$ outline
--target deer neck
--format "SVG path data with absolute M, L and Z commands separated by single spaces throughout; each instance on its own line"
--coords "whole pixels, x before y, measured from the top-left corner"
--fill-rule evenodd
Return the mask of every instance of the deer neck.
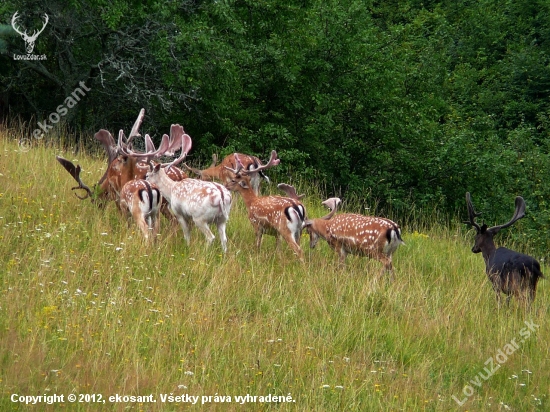
M 251 188 L 245 188 L 247 189 L 240 187 L 239 191 L 247 208 L 249 208 L 255 200 L 259 198 L 254 192 Z
M 318 218 L 313 220 L 313 228 L 316 233 L 325 240 L 327 237 L 327 232 L 328 232 L 327 228 L 329 221 L 321 218 Z
M 159 189 L 163 197 L 171 204 L 172 192 L 176 184 L 176 182 L 171 179 L 167 174 L 165 170 L 161 168 L 154 179 L 151 179 L 151 183 L 154 183 Z
M 496 252 L 496 247 L 493 241 L 487 242 L 482 248 L 481 252 L 487 267 L 489 267 L 490 263 L 494 256 Z

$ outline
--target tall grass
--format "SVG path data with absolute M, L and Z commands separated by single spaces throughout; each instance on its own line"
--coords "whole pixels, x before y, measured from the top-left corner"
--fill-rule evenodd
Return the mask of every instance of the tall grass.
M 11 395 L 80 394 L 155 396 L 157 403 L 64 403 L 71 410 L 231 410 L 354 411 L 549 410 L 548 285 L 541 281 L 534 306 L 529 312 L 515 303 L 498 309 L 480 256 L 470 253 L 471 235 L 452 225 L 432 225 L 429 231 L 411 221 L 403 225 L 405 245 L 394 254 L 395 281 L 376 280 L 380 263 L 350 256 L 344 269 L 339 267 L 336 255 L 324 242 L 311 251 L 303 238 L 306 264 L 300 264 L 285 243 L 277 250 L 273 238 L 266 237 L 259 252 L 254 246 L 254 236 L 241 198 L 235 201 L 228 226 L 229 252 L 223 257 L 218 240 L 208 249 L 201 233 L 194 229 L 190 247 L 185 246 L 181 232 L 163 220 L 160 241 L 151 247 L 144 243 L 136 226 L 124 223 L 113 204 L 102 210 L 71 195 L 72 178 L 54 161 L 58 153 L 83 165 L 83 179 L 90 184 L 98 180 L 106 164 L 97 158 L 35 143 L 22 149 L 5 130 L 0 137 L 0 381 L 2 410 L 24 409 L 23 405 L 10 402 Z M 485 361 L 513 339 L 518 340 L 527 320 L 540 325 L 481 387 L 470 383 L 485 366 Z M 291 395 L 293 403 L 236 403 L 234 396 Z M 160 394 L 213 396 L 207 404 L 161 403 Z M 302 182 L 309 216 L 325 215 L 315 189 Z M 461 408 L 452 397 L 462 400 L 464 385 L 471 385 L 475 391 Z M 233 397 L 231 403 L 214 403 L 214 395 Z M 36 409 L 58 409 L 60 405 L 40 405 Z

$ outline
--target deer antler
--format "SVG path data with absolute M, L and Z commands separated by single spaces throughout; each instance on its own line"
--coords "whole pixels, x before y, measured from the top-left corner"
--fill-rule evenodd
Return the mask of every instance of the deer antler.
M 141 134 L 139 133 L 139 129 L 144 118 L 145 114 L 145 110 L 146 109 L 142 108 L 139 113 L 137 118 L 131 130 L 129 138 L 131 139 L 134 137 L 141 137 Z
M 243 174 L 257 173 L 269 168 L 276 166 L 280 163 L 280 159 L 278 159 L 276 150 L 272 150 L 270 158 L 267 164 L 263 165 L 251 170 L 243 170 L 242 173 Z
M 333 197 L 333 198 L 326 199 L 326 200 L 322 202 L 322 204 L 328 207 L 331 211 L 330 213 L 320 218 L 320 219 L 327 220 L 331 219 L 332 217 L 336 212 L 341 202 L 341 199 L 337 197 Z
M 18 12 L 19 11 L 16 11 L 12 18 L 11 23 L 12 26 L 15 31 L 25 39 L 29 36 L 25 33 L 27 32 L 21 32 L 16 26 L 16 22 L 19 17 Z
M 288 197 L 289 197 L 296 200 L 300 200 L 305 197 L 305 194 L 299 195 L 297 195 L 296 189 L 292 186 L 284 183 L 280 183 L 277 187 L 282 191 L 286 193 Z
M 270 159 L 266 165 L 262 165 L 254 169 L 246 170 L 243 165 L 239 158 L 237 153 L 234 154 L 236 166 L 236 168 L 234 169 L 224 165 L 225 168 L 235 174 L 241 173 L 243 175 L 248 175 L 252 173 L 257 173 L 274 166 L 279 165 L 280 161 L 277 156 L 277 153 L 274 149 L 271 153 Z
M 175 152 L 181 148 L 181 153 L 179 157 L 170 163 L 163 163 L 162 166 L 168 168 L 182 161 L 191 149 L 192 145 L 192 141 L 189 135 L 186 134 L 182 126 L 178 124 L 173 124 L 171 127 L 170 136 L 164 134 L 158 149 L 155 150 L 155 147 L 149 135 L 145 136 L 146 153 L 142 153 L 136 152 L 127 147 L 121 149 L 124 154 L 130 157 L 145 159 L 142 161 L 150 162 L 152 159 L 160 157 L 164 155 L 169 156 L 173 156 Z
M 234 158 L 236 167 L 235 168 L 231 168 L 227 166 L 224 166 L 224 168 L 230 171 L 236 175 L 240 173 L 244 168 L 244 166 L 240 160 L 237 153 L 234 153 Z M 244 170 L 243 173 L 244 175 Z
M 212 162 L 210 166 L 211 167 L 215 167 L 218 160 L 218 158 L 217 154 L 213 153 L 215 154 L 212 154 Z
M 525 213 L 526 205 L 524 199 L 520 196 L 515 197 L 515 211 L 513 216 L 510 221 L 502 225 L 497 225 L 486 230 L 496 233 L 500 230 L 508 227 L 515 223 L 516 221 L 525 217 Z
M 80 177 L 81 167 L 80 165 L 75 166 L 72 162 L 57 155 L 56 158 L 61 165 L 68 171 L 78 184 L 79 185 L 70 189 L 75 190 L 81 189 L 86 191 L 88 193 L 82 197 L 75 193 L 74 192 L 75 196 L 82 200 L 93 196 L 91 189 L 86 185 L 82 181 Z
M 466 200 L 468 211 L 469 217 L 469 221 L 463 222 L 472 226 L 476 229 L 477 233 L 481 233 L 481 227 L 475 222 L 475 218 L 481 215 L 483 213 L 476 213 L 472 203 L 471 200 L 470 194 L 468 191 L 466 194 Z

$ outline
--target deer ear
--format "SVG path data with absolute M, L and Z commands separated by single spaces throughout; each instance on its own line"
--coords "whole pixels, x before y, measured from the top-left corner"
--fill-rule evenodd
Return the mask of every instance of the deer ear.
M 481 227 L 480 232 L 480 233 L 484 233 L 486 232 L 488 227 L 487 224 L 484 223 Z
M 153 170 L 155 171 L 153 172 L 159 172 L 160 168 L 161 170 L 161 165 L 160 163 L 155 165 Z

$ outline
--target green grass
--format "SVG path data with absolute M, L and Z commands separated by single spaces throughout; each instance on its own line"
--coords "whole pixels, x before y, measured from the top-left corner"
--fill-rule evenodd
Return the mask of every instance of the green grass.
M 484 271 L 483 257 L 470 253 L 473 235 L 457 226 L 402 231 L 406 244 L 394 255 L 395 281 L 374 281 L 382 266 L 377 262 L 349 256 L 346 269 L 339 268 L 337 256 L 323 241 L 311 251 L 304 235 L 305 264 L 300 264 L 284 242 L 277 251 L 274 239 L 266 236 L 260 251 L 255 249 L 253 232 L 241 199 L 236 199 L 228 226 L 229 252 L 222 257 L 219 239 L 207 250 L 203 235 L 194 229 L 190 247 L 185 246 L 181 232 L 162 220 L 160 241 L 151 247 L 144 243 L 137 228 L 122 221 L 113 203 L 103 210 L 72 195 L 70 188 L 75 184 L 55 160 L 55 153 L 77 161 L 84 167 L 84 181 L 91 184 L 99 179 L 105 166 L 101 159 L 37 145 L 24 152 L 6 133 L 0 136 L 0 410 L 26 409 L 23 405 L 10 402 L 10 395 L 75 394 L 102 394 L 107 404 L 78 403 L 62 405 L 69 410 L 235 410 L 349 411 L 549 410 L 549 330 L 547 322 L 549 299 L 547 281 L 542 281 L 531 312 L 513 303 L 499 310 Z M 513 339 L 518 340 L 527 320 L 540 325 L 480 388 L 470 383 L 486 365 L 485 361 Z M 295 402 L 236 404 L 234 396 L 290 395 Z M 108 396 L 114 395 L 155 396 L 156 403 L 109 403 Z M 160 394 L 200 396 L 197 404 L 161 403 Z M 319 198 L 309 195 L 305 202 L 310 217 L 325 215 Z M 465 385 L 473 385 L 474 393 L 461 408 L 451 397 L 462 399 Z M 215 395 L 232 397 L 233 403 L 214 403 Z M 35 410 L 56 410 L 61 406 L 40 404 Z M 201 405 L 201 396 L 212 396 L 212 402 Z

